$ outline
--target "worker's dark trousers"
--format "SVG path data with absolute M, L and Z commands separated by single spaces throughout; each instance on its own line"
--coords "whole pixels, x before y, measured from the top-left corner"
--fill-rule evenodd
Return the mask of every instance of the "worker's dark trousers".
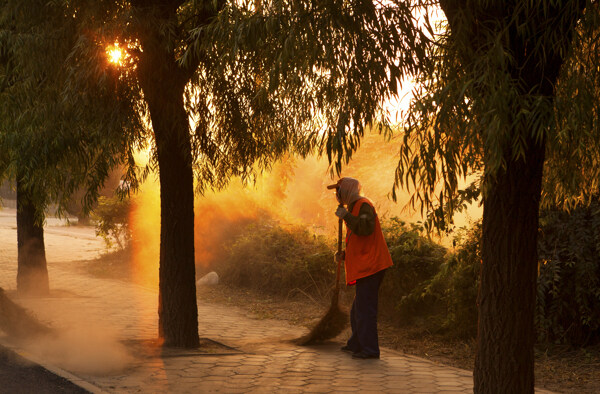
M 346 344 L 355 352 L 361 351 L 369 355 L 380 355 L 378 341 L 377 324 L 378 294 L 379 288 L 385 273 L 385 269 L 377 273 L 364 278 L 358 279 L 356 283 L 356 295 L 352 306 L 350 319 L 351 321 L 352 335 Z

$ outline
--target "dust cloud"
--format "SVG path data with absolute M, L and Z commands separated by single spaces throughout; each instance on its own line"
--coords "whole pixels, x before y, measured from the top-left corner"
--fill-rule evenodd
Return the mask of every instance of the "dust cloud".
M 338 205 L 332 190 L 325 189 L 327 185 L 337 181 L 337 177 L 331 178 L 327 159 L 311 156 L 304 159 L 287 156 L 257 178 L 255 183 L 243 186 L 239 179 L 233 179 L 226 189 L 197 197 L 195 203 L 195 258 L 197 267 L 209 269 L 212 263 L 222 258 L 227 247 L 246 225 L 255 221 L 266 222 L 273 221 L 281 225 L 302 225 L 317 234 L 335 237 L 337 229 L 337 218 L 334 213 Z M 381 135 L 374 133 L 367 133 L 361 142 L 361 146 L 348 165 L 344 166 L 342 176 L 349 176 L 359 179 L 363 188 L 362 194 L 372 200 L 381 219 L 396 216 L 413 223 L 422 220 L 421 216 L 407 206 L 410 196 L 407 192 L 398 191 L 398 201 L 394 203 L 389 196 L 392 190 L 398 159 L 398 144 L 393 141 L 387 143 Z M 132 210 L 130 216 L 130 226 L 133 236 L 134 274 L 149 286 L 157 286 L 160 237 L 160 202 L 159 187 L 155 177 L 150 177 L 142 186 L 140 192 L 132 197 Z M 468 216 L 457 219 L 457 224 L 462 225 L 468 220 Z M 475 218 L 478 214 L 476 209 L 470 212 Z
M 197 198 L 195 204 L 195 251 L 196 265 L 209 268 L 211 262 L 221 258 L 226 247 L 245 225 L 255 221 L 272 220 L 282 225 L 291 224 L 305 226 L 316 233 L 334 236 L 337 226 L 337 219 L 334 214 L 337 204 L 334 194 L 325 187 L 334 181 L 329 174 L 327 159 L 313 156 L 304 159 L 287 156 L 259 176 L 254 184 L 244 186 L 239 179 L 233 179 L 226 189 L 215 192 L 209 192 Z M 350 164 L 344 170 L 343 176 L 354 176 L 362 182 L 364 194 L 374 202 L 380 216 L 402 215 L 407 218 L 406 212 L 402 212 L 403 202 L 396 204 L 388 199 L 387 194 L 391 191 L 397 162 L 396 155 L 397 148 L 392 144 L 382 144 L 383 137 L 376 134 L 366 136 L 361 147 Z M 133 263 L 135 275 L 153 287 L 157 282 L 160 236 L 160 194 L 156 177 L 151 176 L 141 187 L 140 192 L 132 197 L 132 210 L 130 214 L 130 226 L 133 236 Z
M 78 373 L 93 375 L 106 375 L 120 373 L 134 362 L 134 358 L 123 344 L 116 339 L 120 336 L 115 330 L 105 325 L 96 323 L 92 325 L 89 321 L 70 312 L 67 317 L 63 312 L 53 311 L 53 317 L 59 321 L 70 321 L 73 327 L 67 328 L 57 328 L 46 325 L 28 311 L 11 300 L 0 287 L 0 329 L 15 339 L 27 352 L 63 369 Z
M 79 324 L 76 328 L 72 327 L 26 340 L 23 345 L 29 352 L 52 364 L 71 372 L 97 376 L 117 374 L 122 372 L 130 366 L 135 360 L 125 345 L 118 341 L 118 333 L 107 327 L 93 326 L 85 324 Z

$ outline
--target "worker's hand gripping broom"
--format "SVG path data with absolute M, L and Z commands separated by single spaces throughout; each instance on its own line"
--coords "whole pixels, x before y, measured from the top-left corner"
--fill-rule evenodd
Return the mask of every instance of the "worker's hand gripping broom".
M 296 342 L 300 345 L 309 345 L 329 339 L 333 338 L 340 334 L 347 324 L 348 320 L 348 315 L 340 309 L 339 304 L 340 279 L 341 265 L 341 259 L 336 259 L 337 266 L 335 288 L 331 299 L 331 303 L 328 311 L 315 327 L 306 335 L 300 338 Z M 342 247 L 343 220 L 340 217 L 338 229 L 338 251 L 337 256 L 341 255 Z

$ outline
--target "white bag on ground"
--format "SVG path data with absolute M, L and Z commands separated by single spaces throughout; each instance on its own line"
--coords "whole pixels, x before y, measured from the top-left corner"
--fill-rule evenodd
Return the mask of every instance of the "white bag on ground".
M 207 274 L 201 278 L 197 280 L 196 284 L 200 286 L 207 285 L 215 285 L 219 283 L 219 277 L 217 273 L 213 271 Z

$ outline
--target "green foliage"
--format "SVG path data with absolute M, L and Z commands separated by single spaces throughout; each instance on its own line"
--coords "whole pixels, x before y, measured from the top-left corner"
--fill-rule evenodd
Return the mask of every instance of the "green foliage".
M 442 327 L 457 336 L 466 337 L 472 337 L 476 336 L 478 311 L 476 302 L 479 286 L 479 278 L 482 260 L 481 255 L 481 222 L 476 222 L 468 229 L 464 228 L 459 231 L 454 241 L 456 248 L 448 257 L 444 267 L 433 281 L 438 280 L 442 283 L 447 283 L 442 294 L 442 299 L 447 307 L 447 314 Z
M 424 303 L 405 304 L 404 299 L 412 294 L 421 294 L 425 291 L 424 282 L 436 274 L 443 262 L 443 258 L 446 252 L 444 248 L 423 236 L 421 227 L 414 224 L 409 225 L 397 218 L 383 221 L 382 228 L 394 265 L 387 272 L 380 291 L 381 308 L 389 314 L 399 313 L 399 318 L 405 320 L 410 317 L 423 312 Z
M 595 343 L 600 340 L 600 204 L 596 201 L 587 208 L 578 208 L 569 214 L 563 211 L 546 211 L 541 218 L 541 234 L 539 244 L 539 256 L 540 260 L 537 295 L 536 320 L 539 338 L 543 340 L 580 345 Z
M 416 70 L 419 57 L 424 55 L 425 36 L 417 29 L 411 6 L 404 2 L 350 2 L 339 0 L 324 2 L 289 0 L 268 0 L 257 2 L 227 2 L 217 17 L 208 25 L 192 30 L 193 43 L 185 53 L 184 62 L 200 57 L 202 70 L 194 76 L 195 87 L 211 90 L 201 95 L 195 109 L 215 112 L 210 130 L 217 146 L 231 140 L 227 134 L 234 134 L 236 144 L 230 148 L 249 154 L 249 147 L 262 150 L 266 147 L 274 153 L 289 144 L 302 154 L 316 148 L 320 152 L 326 152 L 338 173 L 359 145 L 366 124 L 381 120 L 380 131 L 388 124 L 382 106 L 385 99 L 396 95 L 401 78 Z M 244 137 L 254 130 L 260 130 L 260 134 L 253 134 L 255 145 Z M 222 153 L 212 148 L 217 157 Z M 230 150 L 223 150 L 222 154 L 230 154 Z
M 578 1 L 505 2 L 501 4 L 487 1 L 465 2 L 446 0 L 439 3 L 448 19 L 432 30 L 432 44 L 428 49 L 428 61 L 423 62 L 416 80 L 415 98 L 405 115 L 403 143 L 400 148 L 400 158 L 395 179 L 395 188 L 413 188 L 412 205 L 430 213 L 431 222 L 442 231 L 448 229 L 453 215 L 464 203 L 486 193 L 490 181 L 511 161 L 520 159 L 531 144 L 546 142 L 549 171 L 545 172 L 542 203 L 547 205 L 573 206 L 589 200 L 599 190 L 598 179 L 599 164 L 596 158 L 600 140 L 598 129 L 598 84 L 600 73 L 598 67 L 597 33 L 600 26 L 600 7 L 596 2 Z M 548 84 L 550 74 L 554 78 L 561 70 L 555 87 Z M 467 179 L 470 183 L 472 193 L 460 186 Z M 533 72 L 523 71 L 527 67 L 533 67 Z M 470 176 L 478 178 L 472 182 Z
M 118 250 L 122 250 L 127 248 L 131 240 L 131 234 L 128 223 L 129 223 L 130 202 L 130 198 L 122 199 L 116 196 L 110 197 L 100 196 L 97 204 L 92 213 L 92 218 L 95 222 L 96 231 L 96 235 L 102 237 L 109 249 L 115 246 L 115 242 Z
M 115 85 L 104 68 L 104 80 L 94 86 L 81 87 L 69 84 L 70 70 L 67 62 L 73 47 L 77 46 L 77 13 L 72 2 L 31 0 L 23 1 L 4 0 L 0 9 L 0 144 L 2 153 L 0 159 L 0 176 L 18 180 L 20 189 L 29 195 L 41 219 L 49 202 L 57 203 L 60 214 L 69 204 L 72 196 L 78 190 L 85 190 L 81 203 L 85 212 L 92 206 L 109 172 L 118 165 L 130 162 L 131 150 L 126 141 L 133 141 L 140 129 L 139 123 L 132 123 L 119 105 L 118 95 L 110 87 Z
M 212 268 L 218 272 L 224 282 L 238 286 L 262 291 L 267 293 L 289 296 L 295 291 L 324 300 L 335 279 L 335 266 L 331 246 L 324 237 L 311 234 L 304 228 L 292 226 L 284 227 L 275 222 L 257 222 L 247 226 L 239 236 L 227 248 L 227 255 L 223 262 L 215 262 Z
M 383 221 L 382 228 L 395 265 L 387 271 L 380 292 L 381 314 L 401 324 L 414 324 L 425 320 L 427 328 L 438 331 L 445 330 L 455 335 L 467 336 L 472 334 L 476 324 L 476 313 L 475 298 L 477 290 L 477 278 L 480 261 L 477 238 L 473 237 L 479 228 L 470 231 L 461 238 L 459 252 L 447 258 L 447 249 L 423 236 L 423 230 L 419 225 L 407 224 L 396 218 Z M 214 260 L 210 268 L 218 272 L 225 283 L 273 294 L 286 295 L 296 292 L 326 301 L 334 280 L 335 268 L 332 249 L 333 243 L 314 235 L 299 227 L 284 227 L 270 221 L 255 221 L 244 228 L 226 249 L 223 260 Z
M 481 262 L 481 222 L 476 222 L 469 228 L 462 228 L 457 231 L 451 251 L 422 236 L 423 230 L 419 225 L 405 223 L 396 218 L 382 221 L 382 227 L 394 264 L 387 272 L 380 291 L 381 314 L 400 324 L 414 324 L 433 332 L 444 333 L 452 337 L 471 338 L 477 334 L 477 300 Z M 539 244 L 540 266 L 537 291 L 536 324 L 539 340 L 581 345 L 594 343 L 600 339 L 600 203 L 596 202 L 586 209 L 580 208 L 570 214 L 563 211 L 553 211 L 542 214 Z M 224 261 L 215 261 L 211 268 L 217 270 L 225 282 L 274 294 L 287 295 L 295 291 L 324 299 L 334 280 L 332 242 L 310 234 L 300 227 L 283 227 L 274 222 L 255 222 L 245 227 L 226 249 Z
M 269 293 L 286 295 L 295 290 L 324 300 L 335 279 L 335 265 L 333 261 L 333 241 L 311 234 L 301 227 L 289 226 L 284 227 L 261 216 L 261 220 L 250 223 L 237 235 L 226 249 L 222 260 L 213 261 L 211 267 L 219 273 L 225 282 L 238 286 L 251 288 Z M 436 274 L 444 262 L 445 248 L 422 236 L 422 228 L 417 225 L 409 225 L 395 218 L 382 222 L 383 230 L 395 265 L 388 270 L 380 292 L 382 313 L 392 316 L 399 312 L 405 318 L 419 308 L 410 305 L 404 306 L 403 300 L 412 294 L 422 294 L 425 290 L 425 282 Z
M 539 340 L 563 343 L 579 346 L 598 342 L 600 336 L 600 204 L 594 201 L 589 208 L 579 208 L 570 213 L 556 210 L 543 213 L 540 222 L 540 233 L 538 245 L 539 261 L 535 322 Z M 454 252 L 448 254 L 435 272 L 427 277 L 421 278 L 422 282 L 401 299 L 398 308 L 400 316 L 410 322 L 415 322 L 415 317 L 424 319 L 429 331 L 443 331 L 455 336 L 472 337 L 476 334 L 477 322 L 477 299 L 481 261 L 481 222 L 477 222 L 470 229 L 461 229 L 457 234 Z
M 380 132 L 388 126 L 383 101 L 396 95 L 400 81 L 415 71 L 420 58 L 424 56 L 426 38 L 417 28 L 412 6 L 402 1 L 381 3 L 368 1 L 355 3 L 339 0 L 325 2 L 280 0 L 199 2 L 190 0 L 166 4 L 113 0 L 79 0 L 68 3 L 76 9 L 80 36 L 69 57 L 73 77 L 69 84 L 86 87 L 107 78 L 123 93 L 117 96 L 141 114 L 148 115 L 145 99 L 141 94 L 141 81 L 161 64 L 142 66 L 151 59 L 143 55 L 155 49 L 175 63 L 177 71 L 188 83 L 185 90 L 185 111 L 195 121 L 190 132 L 197 191 L 223 187 L 233 175 L 250 181 L 257 169 L 268 169 L 273 162 L 290 148 L 304 154 L 314 150 L 327 153 L 338 172 L 358 146 L 367 124 L 381 120 Z M 107 73 L 102 59 L 106 46 L 117 40 L 128 53 L 124 66 Z
M 600 192 L 600 166 L 598 166 L 597 154 L 600 144 L 600 88 L 600 43 L 597 38 L 600 28 L 600 5 L 596 3 L 587 5 L 583 18 L 579 22 L 569 56 L 561 71 L 559 83 L 556 90 L 555 115 L 549 133 L 549 142 L 552 148 L 547 150 L 547 166 L 544 179 L 542 203 L 545 209 L 563 208 L 570 209 L 582 204 L 588 204 L 594 196 Z
M 444 332 L 451 336 L 466 337 L 474 336 L 477 325 L 477 308 L 475 300 L 477 295 L 479 270 L 481 262 L 480 251 L 480 225 L 476 224 L 472 229 L 460 229 L 454 241 L 456 248 L 454 252 L 449 252 L 444 248 L 423 238 L 417 228 L 408 231 L 404 226 L 396 229 L 401 230 L 399 239 L 404 239 L 404 243 L 390 242 L 395 266 L 390 270 L 382 289 L 389 289 L 382 299 L 389 298 L 396 301 L 397 317 L 401 324 L 419 324 L 431 332 Z M 390 277 L 397 278 L 397 282 L 409 284 L 408 288 L 398 289 L 396 283 L 389 283 Z M 417 277 L 413 274 L 405 275 L 416 270 L 421 274 Z

